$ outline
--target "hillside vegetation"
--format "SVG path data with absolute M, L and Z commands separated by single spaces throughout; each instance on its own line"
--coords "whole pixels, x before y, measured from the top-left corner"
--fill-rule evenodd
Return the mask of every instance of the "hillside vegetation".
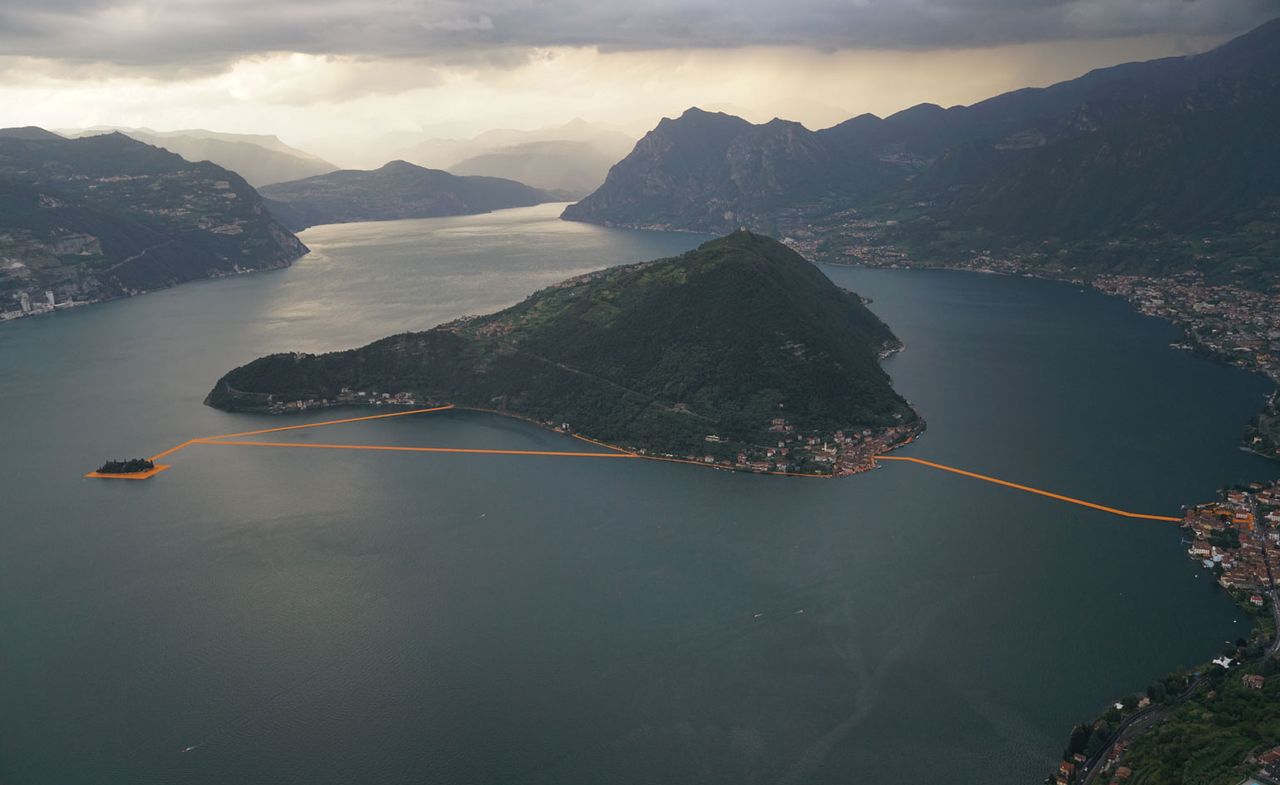
M 897 344 L 890 331 L 855 295 L 837 287 L 819 270 L 773 239 L 740 231 L 675 258 L 605 270 L 543 290 L 518 305 L 492 315 L 465 319 L 424 332 L 397 335 L 354 350 L 320 355 L 276 354 L 228 372 L 211 391 L 207 403 L 225 409 L 266 409 L 285 400 L 339 400 L 344 391 L 407 392 L 418 398 L 500 410 L 571 429 L 613 443 L 657 453 L 730 455 L 749 446 L 767 445 L 779 438 L 769 430 L 774 419 L 785 418 L 798 433 L 831 434 L 838 430 L 879 429 L 916 423 L 916 414 L 893 390 L 877 359 L 880 351 Z
M 0 270 L 0 292 L 12 297 L 24 291 L 42 300 L 44 290 L 53 290 L 60 299 L 99 299 L 168 286 L 197 278 L 285 266 L 307 251 L 304 245 L 273 218 L 254 189 L 237 174 L 207 162 L 191 163 L 172 153 L 117 134 L 70 140 L 36 128 L 0 130 L 0 254 L 7 262 Z

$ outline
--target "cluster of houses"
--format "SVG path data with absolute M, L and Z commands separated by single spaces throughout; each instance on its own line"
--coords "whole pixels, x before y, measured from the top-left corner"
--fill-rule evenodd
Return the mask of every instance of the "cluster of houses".
M 1272 569 L 1280 569 L 1280 481 L 1270 484 L 1254 483 L 1246 487 L 1226 491 L 1218 501 L 1189 508 L 1184 515 L 1183 526 L 1187 534 L 1188 554 L 1218 575 L 1218 583 L 1255 607 L 1265 607 L 1275 586 Z M 1117 741 L 1098 764 L 1099 772 L 1110 777 L 1098 781 L 1121 785 L 1133 775 L 1132 769 L 1121 764 L 1129 746 L 1129 741 Z M 1053 778 L 1054 785 L 1069 785 L 1079 780 L 1086 758 L 1078 754 L 1072 759 L 1062 761 Z M 1247 672 L 1240 677 L 1242 686 L 1249 690 L 1262 690 L 1266 683 L 1266 676 Z M 1257 762 L 1280 768 L 1280 746 L 1263 754 Z M 1233 659 L 1223 656 L 1212 661 L 1216 665 L 1226 670 L 1236 664 Z M 1140 710 L 1150 703 L 1145 697 L 1136 706 Z
M 1258 779 L 1265 778 L 1272 782 L 1280 781 L 1280 746 L 1276 746 L 1255 756 L 1252 763 L 1260 767 Z
M 839 476 L 854 474 L 875 468 L 874 457 L 913 440 L 918 433 L 919 425 L 901 425 L 878 429 L 839 430 L 828 435 L 805 435 L 798 432 L 793 424 L 782 418 L 773 418 L 767 430 L 771 443 L 742 448 L 732 460 L 709 454 L 701 456 L 691 455 L 686 459 L 738 470 L 762 473 L 828 473 Z M 704 439 L 708 444 L 719 445 L 729 441 L 717 434 L 707 434 Z
M 1216 573 L 1220 585 L 1224 588 L 1247 594 L 1249 602 L 1258 607 L 1265 605 L 1265 594 L 1274 587 L 1273 568 L 1280 569 L 1280 486 L 1255 483 L 1248 488 L 1228 491 L 1222 501 L 1196 506 L 1186 512 L 1183 525 L 1192 536 L 1188 549 L 1188 554 Z
M 291 401 L 271 401 L 269 405 L 269 413 L 278 414 L 293 413 L 339 406 L 361 405 L 376 406 L 414 406 L 419 402 L 411 393 L 401 392 L 354 391 L 344 386 L 336 399 L 303 399 Z
M 1145 314 L 1168 319 L 1184 329 L 1194 344 L 1235 365 L 1263 373 L 1280 384 L 1280 295 L 1248 289 L 1237 285 L 1212 285 L 1205 283 L 1199 274 L 1189 273 L 1175 277 L 1159 279 L 1135 276 L 1103 276 L 1092 283 L 1103 292 L 1123 296 Z
M 1118 765 L 1128 750 L 1130 741 L 1119 741 L 1114 744 L 1100 763 L 1100 772 L 1111 776 L 1109 782 L 1113 785 L 1121 785 L 1132 777 L 1133 772 L 1128 766 Z M 1077 752 L 1068 760 L 1061 761 L 1058 769 L 1053 776 L 1054 785 L 1069 785 L 1078 781 L 1084 776 L 1087 759 L 1085 755 Z

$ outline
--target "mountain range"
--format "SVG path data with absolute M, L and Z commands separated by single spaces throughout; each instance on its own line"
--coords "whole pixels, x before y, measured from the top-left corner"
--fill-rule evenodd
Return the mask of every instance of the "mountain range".
M 61 131 L 63 135 L 74 138 L 118 132 L 139 141 L 169 150 L 190 161 L 209 161 L 236 172 L 255 187 L 304 178 L 333 171 L 338 167 L 312 154 L 285 144 L 277 136 L 227 133 L 196 129 L 161 132 L 145 128 L 126 128 L 99 127 L 88 129 Z
M 524 143 L 500 148 L 465 159 L 447 167 L 450 172 L 460 175 L 500 177 L 513 179 L 547 191 L 558 199 L 568 200 L 581 198 L 601 185 L 609 169 L 622 153 L 580 141 L 553 140 Z
M 550 287 L 507 309 L 488 316 L 463 318 L 428 331 L 393 336 L 358 349 L 321 355 L 279 354 L 263 357 L 224 375 L 205 402 L 225 410 L 286 411 L 297 402 L 336 404 L 366 394 L 405 393 L 414 398 L 503 411 L 653 454 L 711 456 L 730 461 L 737 455 L 773 455 L 780 441 L 799 441 L 789 461 L 802 470 L 831 473 L 831 463 L 804 463 L 805 437 L 832 441 L 837 433 L 889 434 L 883 446 L 907 437 L 921 427 L 916 414 L 893 390 L 878 355 L 898 343 L 890 331 L 855 295 L 836 286 L 820 270 L 774 239 L 739 231 L 674 258 L 602 270 Z
M 818 132 L 779 119 L 757 126 L 734 116 L 691 109 L 676 119 L 663 119 L 611 172 L 601 188 L 564 211 L 564 218 L 606 224 L 720 232 L 743 226 L 780 234 L 815 228 L 824 241 L 815 247 L 838 255 L 849 238 L 840 230 L 856 226 L 860 242 L 874 223 L 885 229 L 875 241 L 900 243 L 917 253 L 942 257 L 993 248 L 1016 251 L 1064 245 L 1074 264 L 1120 270 L 1141 268 L 1167 271 L 1201 263 L 1215 273 L 1255 280 L 1278 274 L 1276 233 L 1280 218 L 1280 150 L 1272 141 L 1280 101 L 1280 19 L 1202 54 L 1107 67 L 1050 87 L 1018 90 L 969 106 L 920 105 L 885 118 L 865 114 Z M 1205 263 L 1202 240 L 1210 234 L 1220 253 Z
M 576 118 L 567 124 L 535 130 L 494 129 L 468 139 L 427 139 L 401 146 L 397 157 L 427 167 L 444 169 L 458 175 L 478 175 L 513 179 L 550 192 L 561 198 L 581 198 L 603 183 L 610 167 L 633 147 L 635 140 L 632 136 Z
M 0 129 L 0 288 L 0 292 L 13 297 L 52 290 L 59 299 L 96 300 L 167 286 L 198 278 L 286 266 L 307 251 L 306 247 L 270 214 L 255 190 L 240 175 L 208 162 L 192 163 L 177 155 L 116 133 L 71 140 L 38 128 Z
M 287 226 L 296 231 L 318 224 L 420 218 L 481 213 L 504 208 L 532 205 L 554 200 L 550 194 L 515 181 L 491 177 L 457 176 L 444 171 L 424 168 L 404 161 L 392 161 L 375 170 L 341 170 L 300 180 L 263 187 L 260 191 L 274 214 Z

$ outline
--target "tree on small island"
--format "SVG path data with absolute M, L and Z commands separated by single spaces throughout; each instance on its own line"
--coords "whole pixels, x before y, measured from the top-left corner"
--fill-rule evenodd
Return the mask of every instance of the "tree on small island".
M 107 460 L 96 472 L 106 474 L 116 474 L 139 473 L 153 470 L 156 466 L 151 460 L 142 458 L 135 458 L 126 460 Z

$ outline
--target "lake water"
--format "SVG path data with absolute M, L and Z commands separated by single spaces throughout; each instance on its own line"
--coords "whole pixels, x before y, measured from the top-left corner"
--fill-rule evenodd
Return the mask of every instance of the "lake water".
M 199 284 L 0 327 L 0 783 L 790 783 L 1039 782 L 1074 724 L 1178 665 L 1200 662 L 1247 628 L 1227 598 L 1183 555 L 1176 527 L 1118 518 L 904 463 L 840 481 L 769 478 L 645 462 L 194 446 L 173 456 L 171 471 L 142 484 L 80 479 L 104 458 L 152 454 L 191 437 L 282 424 L 280 419 L 222 414 L 199 403 L 224 370 L 270 351 L 337 349 L 512 303 L 539 287 L 592 268 L 679 253 L 704 238 L 560 223 L 553 205 L 482 216 L 313 228 L 303 235 L 314 252 L 289 270 Z M 1237 450 L 1237 438 L 1268 388 L 1261 379 L 1169 349 L 1177 331 L 1110 298 L 1062 284 L 974 274 L 824 268 L 839 283 L 861 292 L 908 346 L 886 368 L 930 423 L 924 438 L 903 452 L 1141 512 L 1172 514 L 1230 482 L 1276 477 L 1277 466 Z M 299 440 L 578 450 L 582 443 L 496 416 L 450 412 L 296 432 Z

